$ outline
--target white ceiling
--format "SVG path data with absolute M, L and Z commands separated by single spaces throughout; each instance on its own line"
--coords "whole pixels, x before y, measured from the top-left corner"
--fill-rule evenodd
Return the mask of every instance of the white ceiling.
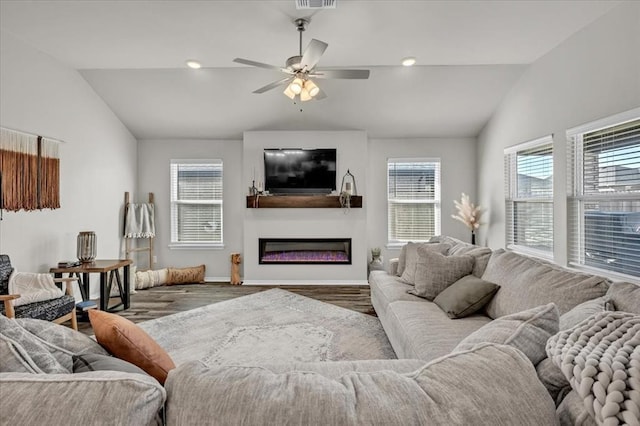
M 294 0 L 282 1 L 0 1 L 0 28 L 79 71 L 137 138 L 239 138 L 244 130 L 278 130 L 364 129 L 372 137 L 476 136 L 521 73 L 533 62 L 621 2 L 609 1 L 370 1 L 337 0 L 337 9 L 320 11 L 296 10 Z M 312 37 L 329 43 L 319 67 L 358 67 L 371 69 L 369 81 L 323 80 L 318 82 L 329 98 L 295 105 L 277 89 L 258 96 L 251 91 L 281 77 L 278 72 L 235 64 L 231 59 L 238 57 L 279 65 L 298 52 L 298 36 L 292 21 L 298 17 L 311 17 L 311 23 L 303 38 L 303 48 Z M 196 58 L 209 68 L 195 71 L 184 68 L 185 59 Z M 419 65 L 408 69 L 398 65 L 402 57 L 416 55 Z

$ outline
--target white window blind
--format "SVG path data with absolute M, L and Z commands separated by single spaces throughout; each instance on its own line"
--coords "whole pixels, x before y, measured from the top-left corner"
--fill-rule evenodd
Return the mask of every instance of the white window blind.
M 640 277 L 640 108 L 628 113 L 568 131 L 569 191 L 569 259 L 572 264 L 590 267 L 636 277 Z
M 223 165 L 221 160 L 171 160 L 171 244 L 208 245 L 223 244 Z
M 412 241 L 428 241 L 432 236 L 440 234 L 440 159 L 388 159 L 388 239 L 390 244 Z
M 552 255 L 553 251 L 553 141 L 551 135 L 506 149 L 504 153 L 505 185 L 506 243 L 508 247 L 532 249 L 540 252 L 544 255 Z

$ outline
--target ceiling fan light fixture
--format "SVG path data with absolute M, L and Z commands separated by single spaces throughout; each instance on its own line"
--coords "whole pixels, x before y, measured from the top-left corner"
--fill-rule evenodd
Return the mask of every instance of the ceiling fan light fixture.
M 186 63 L 187 67 L 191 68 L 192 69 L 199 69 L 201 68 L 201 64 L 200 62 L 196 60 L 190 59 L 191 60 L 187 60 Z
M 416 58 L 414 57 L 407 57 L 402 59 L 402 65 L 406 67 L 410 67 L 416 64 Z
M 306 88 L 302 88 L 301 92 L 300 93 L 300 100 L 303 102 L 308 101 L 312 99 L 312 97 L 309 92 Z
M 296 94 L 292 91 L 290 87 L 292 85 L 287 85 L 283 93 L 291 99 L 293 100 L 295 98 Z
M 292 92 L 296 94 L 300 94 L 303 88 L 303 80 L 298 77 L 297 77 L 290 83 L 289 88 Z
M 315 97 L 319 92 L 320 90 L 318 86 L 311 80 L 307 79 L 304 83 L 304 87 L 311 97 Z

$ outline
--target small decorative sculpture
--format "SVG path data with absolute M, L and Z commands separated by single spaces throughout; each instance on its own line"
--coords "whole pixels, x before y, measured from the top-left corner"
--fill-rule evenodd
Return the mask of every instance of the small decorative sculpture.
M 230 283 L 233 285 L 241 285 L 242 283 L 241 279 L 240 274 L 239 266 L 241 262 L 241 257 L 240 253 L 231 253 L 231 276 Z
M 96 257 L 96 247 L 97 245 L 95 232 L 91 231 L 83 231 L 78 234 L 77 239 L 77 256 L 79 260 L 83 263 L 90 263 L 94 261 Z

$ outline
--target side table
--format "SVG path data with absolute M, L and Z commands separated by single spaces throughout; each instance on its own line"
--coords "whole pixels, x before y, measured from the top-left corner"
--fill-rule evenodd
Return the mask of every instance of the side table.
M 74 276 L 78 277 L 79 281 L 80 290 L 83 301 L 89 300 L 90 278 L 91 273 L 100 273 L 100 293 L 99 310 L 112 312 L 121 308 L 127 310 L 130 306 L 130 291 L 129 268 L 133 262 L 129 259 L 117 259 L 115 260 L 96 260 L 90 263 L 85 263 L 77 266 L 64 268 L 56 267 L 49 268 L 56 278 L 62 277 L 66 272 L 69 276 Z M 121 303 L 108 307 L 110 294 L 114 283 L 118 287 Z M 123 279 L 121 279 L 119 272 L 120 267 L 123 269 Z

